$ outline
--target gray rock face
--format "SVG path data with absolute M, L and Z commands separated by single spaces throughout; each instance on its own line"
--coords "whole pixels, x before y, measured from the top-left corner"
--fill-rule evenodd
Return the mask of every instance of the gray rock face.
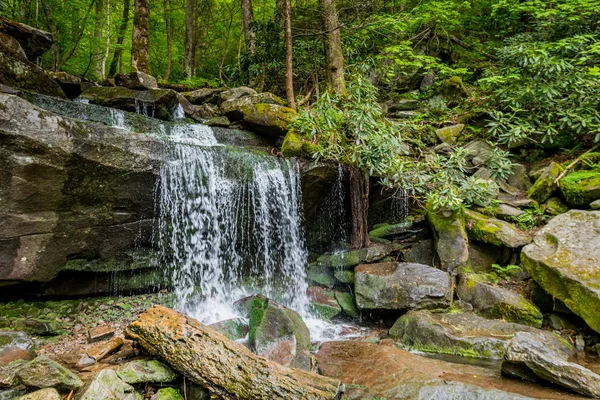
M 441 266 L 444 270 L 452 273 L 459 267 L 463 266 L 467 263 L 469 255 L 468 250 L 468 238 L 465 229 L 463 218 L 455 213 L 450 215 L 428 211 L 427 218 L 434 232 L 436 250 L 440 260 Z
M 246 96 L 249 96 L 259 94 L 255 90 L 245 86 L 234 88 L 219 93 L 218 103 L 220 104 L 226 101 L 233 100 Z
M 493 359 L 503 359 L 510 339 L 518 332 L 543 332 L 531 327 L 523 325 L 500 320 L 486 319 L 471 313 L 433 313 L 426 311 L 411 311 L 398 319 L 389 332 L 391 337 L 414 350 L 440 354 L 449 354 L 470 357 Z
M 54 41 L 53 35 L 49 32 L 43 31 L 24 24 L 9 20 L 1 16 L 0 17 L 0 32 L 13 37 L 18 41 L 26 54 L 29 60 L 34 61 L 45 53 L 51 46 Z
M 511 248 L 516 248 L 521 247 L 531 242 L 531 237 L 526 233 L 519 230 L 513 225 L 508 222 L 489 217 L 471 210 L 465 210 L 466 218 L 466 229 L 468 234 L 471 239 L 497 246 L 503 246 Z
M 24 281 L 46 282 L 54 278 L 61 270 L 88 271 L 126 269 L 136 264 L 137 255 L 130 252 L 135 243 L 140 243 L 140 252 L 149 251 L 154 205 L 153 193 L 159 169 L 162 146 L 160 142 L 149 137 L 95 124 L 88 124 L 55 115 L 42 110 L 15 96 L 0 94 L 0 240 L 0 281 L 4 283 L 16 283 Z
M 586 211 L 572 210 L 555 217 L 535 235 L 533 243 L 524 247 L 521 254 L 521 261 L 524 268 L 543 289 L 554 297 L 560 300 L 573 312 L 583 318 L 590 327 L 600 333 L 600 276 L 598 272 L 600 266 L 600 211 Z
M 448 274 L 442 271 L 422 264 L 400 263 L 379 263 L 361 265 L 355 268 L 355 295 L 358 308 L 365 310 L 395 310 L 418 309 L 432 309 L 449 307 L 451 300 L 451 286 Z
M 52 71 L 47 73 L 61 88 L 69 99 L 73 99 L 77 98 L 81 94 L 83 90 L 82 85 L 82 80 L 80 77 L 73 75 L 60 71 Z
M 509 344 L 502 367 L 503 373 L 523 379 L 536 381 L 540 378 L 589 397 L 600 398 L 600 375 L 593 372 L 577 364 L 567 361 L 572 351 L 572 347 L 561 338 L 523 332 L 516 335 Z
M 47 388 L 54 387 L 60 390 L 66 391 L 79 389 L 83 384 L 80 378 L 72 372 L 58 363 L 44 356 L 38 356 L 38 357 L 20 367 L 16 373 L 16 376 L 21 383 L 29 387 L 42 388 Z
M 137 71 L 133 71 L 128 74 L 117 74 L 115 77 L 115 85 L 135 90 L 140 90 L 157 89 L 158 87 L 156 79 L 150 75 L 143 72 Z
M 90 381 L 75 397 L 76 400 L 137 400 L 134 387 L 122 381 L 113 370 L 105 369 L 96 374 Z
M 475 274 L 460 274 L 459 276 L 456 290 L 459 298 L 473 305 L 475 311 L 484 316 L 492 318 L 499 318 L 514 322 L 537 327 L 541 327 L 543 317 L 539 309 L 518 293 L 499 287 L 494 286 L 482 280 L 480 276 Z
M 186 92 L 182 94 L 193 104 L 196 105 L 201 105 L 207 103 L 211 103 L 216 104 L 220 93 L 224 92 L 226 89 L 201 88 L 191 92 Z

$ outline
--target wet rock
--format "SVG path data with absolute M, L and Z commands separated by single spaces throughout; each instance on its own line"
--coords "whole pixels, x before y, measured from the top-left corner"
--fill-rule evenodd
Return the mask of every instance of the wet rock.
M 464 129 L 465 124 L 458 124 L 456 125 L 450 126 L 439 129 L 435 132 L 438 138 L 444 143 L 451 145 L 455 144 L 458 138 Z
M 382 259 L 391 253 L 400 249 L 399 245 L 391 244 L 373 244 L 372 246 L 356 250 L 343 251 L 332 254 L 327 254 L 320 256 L 316 261 L 314 265 L 328 267 L 332 267 L 349 268 L 360 264 L 374 262 Z
M 4 350 L 8 348 L 15 348 L 24 350 L 31 349 L 34 344 L 33 340 L 24 332 L 14 331 L 0 331 L 0 351 Z
M 459 267 L 464 266 L 468 260 L 468 241 L 463 216 L 461 212 L 450 213 L 442 212 L 427 211 L 427 218 L 434 232 L 436 252 L 439 258 L 442 269 L 452 273 Z
M 255 295 L 236 302 L 236 306 L 248 315 L 250 321 L 249 342 L 252 350 L 257 354 L 283 365 L 306 370 L 310 369 L 310 355 L 308 349 L 310 342 L 310 334 L 306 325 L 298 313 L 261 295 Z
M 82 389 L 75 397 L 76 400 L 138 400 L 139 398 L 135 392 L 134 387 L 122 381 L 113 370 L 106 369 L 97 373 Z
M 226 90 L 224 89 L 206 88 L 202 88 L 190 92 L 186 92 L 182 94 L 186 97 L 186 99 L 195 105 L 200 105 L 208 103 L 216 104 L 220 94 Z
M 53 35 L 49 32 L 43 31 L 21 23 L 9 20 L 1 16 L 0 17 L 0 32 L 15 38 L 20 44 L 30 61 L 36 61 L 36 59 L 44 54 L 51 46 L 54 41 Z
M 583 171 L 571 172 L 561 179 L 560 184 L 560 190 L 568 205 L 575 208 L 585 207 L 594 201 L 600 199 L 600 171 L 596 170 L 585 170 Z
M 373 239 L 374 238 L 393 239 L 405 232 L 412 227 L 412 222 L 409 221 L 396 224 L 379 224 L 373 227 L 374 229 L 369 232 L 369 236 Z
M 527 196 L 541 204 L 548 199 L 557 188 L 558 186 L 555 181 L 564 169 L 558 164 L 553 162 L 543 170 L 531 188 L 527 191 Z
M 283 155 L 287 157 L 296 157 L 311 158 L 315 153 L 317 148 L 310 140 L 305 137 L 298 134 L 295 129 L 290 129 L 287 133 L 284 139 L 281 150 Z
M 100 325 L 93 328 L 88 331 L 88 342 L 91 343 L 97 342 L 103 340 L 109 339 L 114 336 L 115 330 L 111 326 L 107 325 Z
M 518 293 L 487 283 L 481 275 L 473 274 L 460 274 L 458 280 L 456 289 L 459 298 L 472 304 L 476 312 L 486 317 L 504 319 L 508 321 L 519 323 L 536 327 L 541 327 L 543 317 L 539 309 Z
M 73 100 L 80 96 L 83 90 L 82 85 L 82 79 L 78 76 L 72 75 L 62 71 L 51 71 L 47 73 L 61 88 L 69 99 Z
M 169 366 L 157 360 L 135 360 L 127 363 L 118 368 L 116 372 L 117 376 L 123 381 L 129 384 L 148 383 L 169 383 L 176 379 L 179 375 Z
M 334 291 L 317 286 L 312 286 L 307 289 L 307 294 L 310 301 L 313 312 L 322 318 L 329 320 L 341 313 L 342 310 L 335 297 Z
M 117 74 L 115 77 L 115 85 L 135 90 L 140 90 L 157 89 L 158 87 L 156 79 L 150 75 L 140 71 L 133 71 L 128 74 Z
M 356 305 L 355 299 L 352 294 L 347 292 L 335 291 L 334 295 L 337 302 L 341 308 L 343 312 L 352 318 L 360 318 L 360 313 Z
M 223 116 L 216 116 L 208 118 L 204 123 L 205 125 L 213 127 L 221 127 L 226 128 L 232 125 L 231 124 L 231 123 L 227 117 Z
M 22 384 L 30 387 L 41 388 L 45 388 L 54 387 L 60 390 L 66 391 L 79 389 L 83 384 L 80 378 L 68 369 L 64 367 L 60 364 L 44 356 L 38 356 L 33 360 L 25 364 L 18 369 L 16 376 Z
M 14 347 L 8 347 L 0 350 L 0 365 L 7 365 L 15 361 L 22 360 L 29 361 L 35 358 L 36 354 L 31 350 L 27 350 Z
M 297 117 L 297 113 L 293 110 L 287 107 L 275 104 L 270 104 L 261 103 L 257 104 L 250 104 L 242 106 L 240 109 L 243 115 L 243 121 L 250 129 L 258 133 L 271 137 L 284 137 L 288 131 L 289 126 Z
M 432 309 L 449 307 L 451 300 L 451 286 L 448 274 L 435 268 L 420 264 L 388 262 L 390 263 L 366 264 L 355 267 L 355 290 L 356 302 L 359 309 L 381 310 Z
M 548 381 L 589 397 L 600 397 L 600 375 L 593 372 L 577 364 L 567 361 L 573 350 L 571 346 L 558 336 L 552 337 L 548 335 L 543 336 L 531 333 L 518 333 L 511 341 L 508 347 L 502 367 L 502 373 L 523 379 L 535 381 Z
M 354 283 L 355 279 L 353 271 L 343 270 L 335 270 L 334 275 L 335 278 L 338 282 L 343 283 L 349 284 Z
M 21 49 L 12 37 L 0 32 L 0 83 L 11 87 L 29 90 L 40 93 L 61 98 L 67 98 L 58 84 L 47 75 L 45 71 L 32 62 L 27 59 Z M 1 25 L 4 20 L 0 20 Z
M 503 359 L 508 343 L 517 332 L 537 332 L 538 330 L 528 326 L 500 320 L 486 319 L 471 313 L 433 313 L 426 311 L 411 311 L 398 319 L 389 332 L 391 337 L 414 350 L 439 354 L 448 354 L 469 357 L 496 359 Z
M 535 235 L 533 243 L 524 247 L 521 254 L 521 261 L 524 268 L 547 293 L 560 300 L 573 312 L 581 317 L 595 331 L 600 332 L 600 278 L 597 272 L 600 267 L 600 248 L 597 244 L 600 240 L 600 211 L 587 211 L 572 210 L 555 217 Z
M 332 288 L 335 284 L 335 279 L 333 271 L 330 267 L 311 264 L 308 268 L 307 275 L 307 279 L 312 282 L 322 286 Z
M 531 242 L 531 237 L 527 234 L 519 230 L 513 225 L 508 222 L 489 217 L 471 210 L 465 210 L 466 220 L 465 224 L 468 235 L 471 239 L 497 246 L 503 246 L 511 248 L 516 248 L 521 247 Z
M 220 93 L 219 94 L 218 102 L 220 104 L 226 101 L 234 100 L 246 96 L 256 95 L 258 94 L 255 90 L 245 86 L 234 88 L 226 90 Z
M 249 331 L 249 327 L 247 321 L 241 318 L 233 318 L 209 325 L 213 329 L 223 334 L 232 340 L 236 340 L 245 338 Z
M 57 391 L 53 388 L 48 388 L 39 390 L 17 398 L 17 400 L 62 400 L 62 398 Z
M 173 388 L 163 388 L 161 389 L 160 389 L 152 396 L 150 400 L 184 400 L 184 397 L 182 397 L 179 391 Z
M 105 358 L 109 355 L 115 352 L 120 349 L 123 344 L 123 339 L 119 337 L 115 337 L 108 341 L 104 342 L 96 343 L 90 346 L 88 346 L 85 352 L 87 356 L 91 358 L 96 361 L 99 361 Z

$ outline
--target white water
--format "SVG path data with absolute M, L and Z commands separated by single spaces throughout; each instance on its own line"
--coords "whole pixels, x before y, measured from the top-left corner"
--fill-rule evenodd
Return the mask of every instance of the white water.
M 179 102 L 178 104 L 172 115 L 172 119 L 181 119 L 185 118 L 185 113 L 183 108 L 181 104 Z
M 215 145 L 216 141 L 210 128 L 200 125 L 182 125 L 177 132 L 173 131 L 173 143 L 168 153 L 172 160 L 161 171 L 159 232 L 163 261 L 167 260 L 176 295 L 177 308 L 205 323 L 211 323 L 236 316 L 232 303 L 247 295 L 259 292 L 286 305 L 306 316 L 309 303 L 306 294 L 307 284 L 305 272 L 307 259 L 300 223 L 300 180 L 294 162 L 263 155 L 257 155 L 244 151 L 234 151 L 221 147 L 201 147 Z

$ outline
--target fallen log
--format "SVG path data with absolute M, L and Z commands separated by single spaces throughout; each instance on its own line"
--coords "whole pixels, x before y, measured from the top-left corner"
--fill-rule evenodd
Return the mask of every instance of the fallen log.
M 257 399 L 274 400 L 278 399 L 331 400 L 339 399 L 344 387 L 339 381 L 299 369 L 288 368 L 252 353 L 245 347 L 228 339 L 223 335 L 203 325 L 196 320 L 168 308 L 156 306 L 141 314 L 126 330 L 127 336 L 135 340 L 149 352 L 160 357 L 192 381 L 203 386 L 226 399 Z

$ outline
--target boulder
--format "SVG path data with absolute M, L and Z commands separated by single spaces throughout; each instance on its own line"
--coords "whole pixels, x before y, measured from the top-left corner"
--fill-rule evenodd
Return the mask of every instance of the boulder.
M 482 214 L 469 209 L 465 210 L 466 222 L 466 230 L 469 237 L 471 239 L 497 246 L 502 246 L 510 248 L 516 248 L 521 247 L 531 242 L 531 237 L 526 233 L 519 230 L 513 225 L 507 222 L 483 215 Z
M 524 211 L 518 208 L 503 203 L 499 204 L 497 208 L 495 208 L 495 215 L 500 218 L 506 220 L 513 220 L 517 218 L 525 213 Z
M 156 79 L 150 75 L 140 71 L 133 71 L 128 74 L 117 74 L 115 77 L 115 82 L 116 86 L 121 86 L 130 89 L 136 90 L 140 90 L 157 89 L 158 87 Z
M 177 92 L 166 89 L 135 90 L 122 87 L 90 87 L 81 94 L 82 98 L 94 104 L 115 108 L 165 120 L 171 120 L 174 112 L 179 104 Z
M 249 331 L 249 327 L 247 321 L 243 318 L 232 318 L 209 325 L 209 327 L 221 333 L 227 337 L 231 340 L 237 340 L 245 338 Z
M 558 164 L 553 162 L 545 168 L 544 168 L 532 187 L 527 192 L 527 196 L 541 204 L 549 198 L 558 187 L 558 184 L 554 181 L 559 177 L 563 170 L 563 168 Z
M 497 264 L 503 255 L 502 249 L 496 246 L 474 241 L 469 241 L 469 259 L 468 263 L 471 271 L 478 273 L 479 272 L 492 272 L 491 264 Z
M 454 108 L 461 104 L 468 96 L 467 92 L 461 77 L 455 76 L 444 81 L 436 92 L 434 96 L 429 99 L 429 103 L 432 108 L 440 110 L 447 108 Z
M 80 378 L 68 369 L 64 367 L 60 364 L 44 356 L 39 356 L 21 366 L 16 373 L 16 376 L 21 383 L 28 387 L 43 388 L 49 388 L 53 387 L 61 391 L 78 390 L 83 384 Z
M 464 148 L 466 151 L 466 160 L 473 166 L 480 166 L 484 165 L 491 155 L 492 149 L 491 145 L 486 142 L 478 140 L 475 140 L 466 145 Z
M 465 124 L 458 124 L 456 125 L 450 126 L 439 129 L 435 132 L 438 138 L 444 143 L 451 145 L 455 144 L 458 138 L 464 129 Z
M 223 91 L 219 93 L 218 101 L 219 105 L 225 101 L 234 100 L 246 96 L 256 95 L 258 94 L 255 90 L 245 86 L 234 88 Z
M 183 94 L 188 101 L 194 105 L 201 105 L 207 103 L 216 104 L 218 100 L 220 94 L 226 90 L 224 89 L 216 88 L 201 88 L 191 92 L 187 92 L 183 93 Z
M 539 309 L 518 293 L 487 283 L 481 275 L 473 274 L 460 274 L 458 280 L 456 289 L 459 298 L 473 305 L 475 311 L 480 314 L 486 317 L 504 319 L 508 321 L 519 323 L 536 327 L 541 327 L 543 316 Z
M 260 104 L 250 104 L 242 106 L 240 110 L 243 114 L 243 122 L 252 130 L 270 137 L 284 137 L 288 131 L 290 124 L 296 119 L 297 115 L 295 111 L 287 107 L 275 104 L 258 103 Z
M 78 276 L 68 285 L 63 283 L 51 290 L 69 295 L 94 292 L 96 285 L 108 290 L 110 285 L 95 274 L 120 270 L 124 272 L 133 268 L 146 268 L 152 265 L 149 261 L 154 215 L 154 192 L 161 162 L 163 143 L 150 137 L 100 125 L 61 117 L 36 107 L 16 96 L 0 94 L 0 222 L 0 281 L 6 294 L 9 288 L 5 284 L 15 285 L 21 282 L 49 282 L 63 270 Z M 49 333 L 56 330 L 57 321 L 32 321 L 20 318 L 21 323 L 28 329 L 36 327 Z M 14 292 L 22 297 L 24 291 L 42 293 L 41 287 L 30 284 Z M 80 286 L 85 273 L 93 273 L 93 284 L 83 290 Z
M 360 318 L 360 313 L 357 307 L 354 296 L 350 293 L 347 292 L 335 291 L 334 295 L 337 302 L 341 308 L 343 312 L 352 318 Z
M 184 400 L 184 398 L 177 389 L 171 388 L 164 388 L 160 389 L 152 396 L 150 400 Z M 185 397 L 188 399 L 193 400 L 190 398 Z
M 594 201 L 600 199 L 600 170 L 585 170 L 583 171 L 571 172 L 560 180 L 560 190 L 565 200 L 569 206 L 576 208 L 586 207 L 587 206 Z
M 263 93 L 245 96 L 225 101 L 220 104 L 221 113 L 233 121 L 239 121 L 244 119 L 244 115 L 241 109 L 245 106 L 255 104 L 270 104 L 283 106 L 284 104 L 283 100 L 271 93 L 266 92 Z
M 283 155 L 287 157 L 296 157 L 311 158 L 315 153 L 317 148 L 310 140 L 299 134 L 297 132 L 295 129 L 290 129 L 287 133 L 284 139 L 281 149 Z
M 307 275 L 307 279 L 311 282 L 325 287 L 332 288 L 335 284 L 335 279 L 333 269 L 327 266 L 323 266 L 311 264 L 308 268 Z
M 541 208 L 545 214 L 555 216 L 569 211 L 569 207 L 560 199 L 557 197 L 550 197 L 546 202 L 541 205 Z
M 46 388 L 28 394 L 17 398 L 16 400 L 62 400 L 62 398 L 55 388 Z
M 0 32 L 15 38 L 20 44 L 24 51 L 30 61 L 36 61 L 37 58 L 42 56 L 52 45 L 54 41 L 54 37 L 51 33 L 34 28 L 28 25 L 16 22 L 0 16 Z
M 465 265 L 468 261 L 468 238 L 465 229 L 464 218 L 462 212 L 436 212 L 427 210 L 427 218 L 434 233 L 435 245 L 442 269 L 452 273 L 458 268 Z
M 123 381 L 129 384 L 148 383 L 169 383 L 176 379 L 178 375 L 171 367 L 157 360 L 135 360 L 127 363 L 118 368 L 116 371 L 117 376 Z
M 355 267 L 355 280 L 354 289 L 358 308 L 364 310 L 396 310 L 419 309 L 431 309 L 446 308 L 450 306 L 452 293 L 452 288 L 448 274 L 440 270 L 421 264 L 387 262 L 389 263 L 366 264 Z
M 432 239 L 425 239 L 417 242 L 412 245 L 407 251 L 403 253 L 403 257 L 402 260 L 406 262 L 422 264 L 430 266 L 436 266 L 437 262 L 436 261 L 436 252 L 434 242 Z
M 249 343 L 254 353 L 285 366 L 310 370 L 310 355 L 308 349 L 310 342 L 310 334 L 306 325 L 298 313 L 261 295 L 255 295 L 236 302 L 236 306 L 249 317 Z
M 369 247 L 355 250 L 336 252 L 332 254 L 326 254 L 319 257 L 313 265 L 333 268 L 350 268 L 360 264 L 369 263 L 380 260 L 387 256 L 391 253 L 400 249 L 400 247 L 394 244 L 374 244 Z
M 12 37 L 0 32 L 0 83 L 11 87 L 23 89 L 61 98 L 67 98 L 58 84 L 47 75 L 46 72 L 25 57 L 23 50 L 18 45 Z M 1 25 L 4 20 L 0 20 Z
M 82 85 L 82 80 L 80 77 L 73 75 L 60 71 L 51 71 L 47 73 L 61 88 L 67 97 L 72 100 L 78 98 L 81 94 L 83 90 Z
M 554 384 L 567 388 L 583 395 L 595 398 L 600 397 L 600 375 L 599 375 L 580 365 L 567 361 L 573 349 L 565 340 L 557 336 L 543 335 L 533 333 L 521 332 L 512 339 L 507 349 L 504 361 L 502 365 L 502 372 L 507 375 L 513 376 L 523 379 L 535 381 L 548 381 Z
M 573 210 L 555 217 L 535 235 L 533 243 L 524 247 L 521 253 L 521 261 L 524 268 L 541 287 L 551 295 L 561 301 L 573 312 L 581 317 L 595 332 L 600 332 L 600 277 L 598 273 L 600 266 L 600 247 L 596 244 L 600 242 L 600 211 L 588 211 Z
M 20 349 L 25 350 L 31 349 L 34 345 L 33 341 L 25 332 L 11 331 L 6 331 L 0 330 L 0 351 L 10 348 L 16 348 Z
M 312 286 L 307 289 L 307 294 L 311 304 L 310 305 L 313 312 L 320 317 L 329 320 L 341 313 L 342 309 L 338 303 L 334 291 L 317 286 Z
M 134 387 L 122 381 L 114 370 L 106 369 L 97 373 L 78 393 L 75 397 L 76 400 L 139 400 L 139 398 L 135 391 Z
M 600 208 L 600 199 L 595 201 L 594 200 L 591 204 L 590 202 L 590 208 L 593 210 L 599 210 Z
M 354 273 L 353 271 L 345 270 L 340 270 L 336 269 L 333 274 L 336 280 L 341 283 L 352 284 L 354 283 Z
M 484 318 L 472 313 L 432 313 L 428 311 L 411 311 L 398 319 L 389 332 L 390 336 L 396 341 L 408 347 L 412 350 L 438 354 L 446 354 L 470 357 L 493 359 L 503 359 L 510 339 L 518 332 L 543 332 L 529 326 L 498 320 Z
M 524 165 L 520 164 L 514 163 L 512 167 L 512 172 L 507 179 L 507 183 L 511 186 L 517 189 L 522 191 L 526 191 L 530 189 L 532 185 L 531 181 L 527 173 L 527 169 Z
M 412 221 L 406 221 L 401 223 L 393 224 L 389 224 L 385 223 L 376 225 L 369 233 L 370 239 L 377 238 L 387 239 L 391 240 L 401 235 L 412 227 Z

